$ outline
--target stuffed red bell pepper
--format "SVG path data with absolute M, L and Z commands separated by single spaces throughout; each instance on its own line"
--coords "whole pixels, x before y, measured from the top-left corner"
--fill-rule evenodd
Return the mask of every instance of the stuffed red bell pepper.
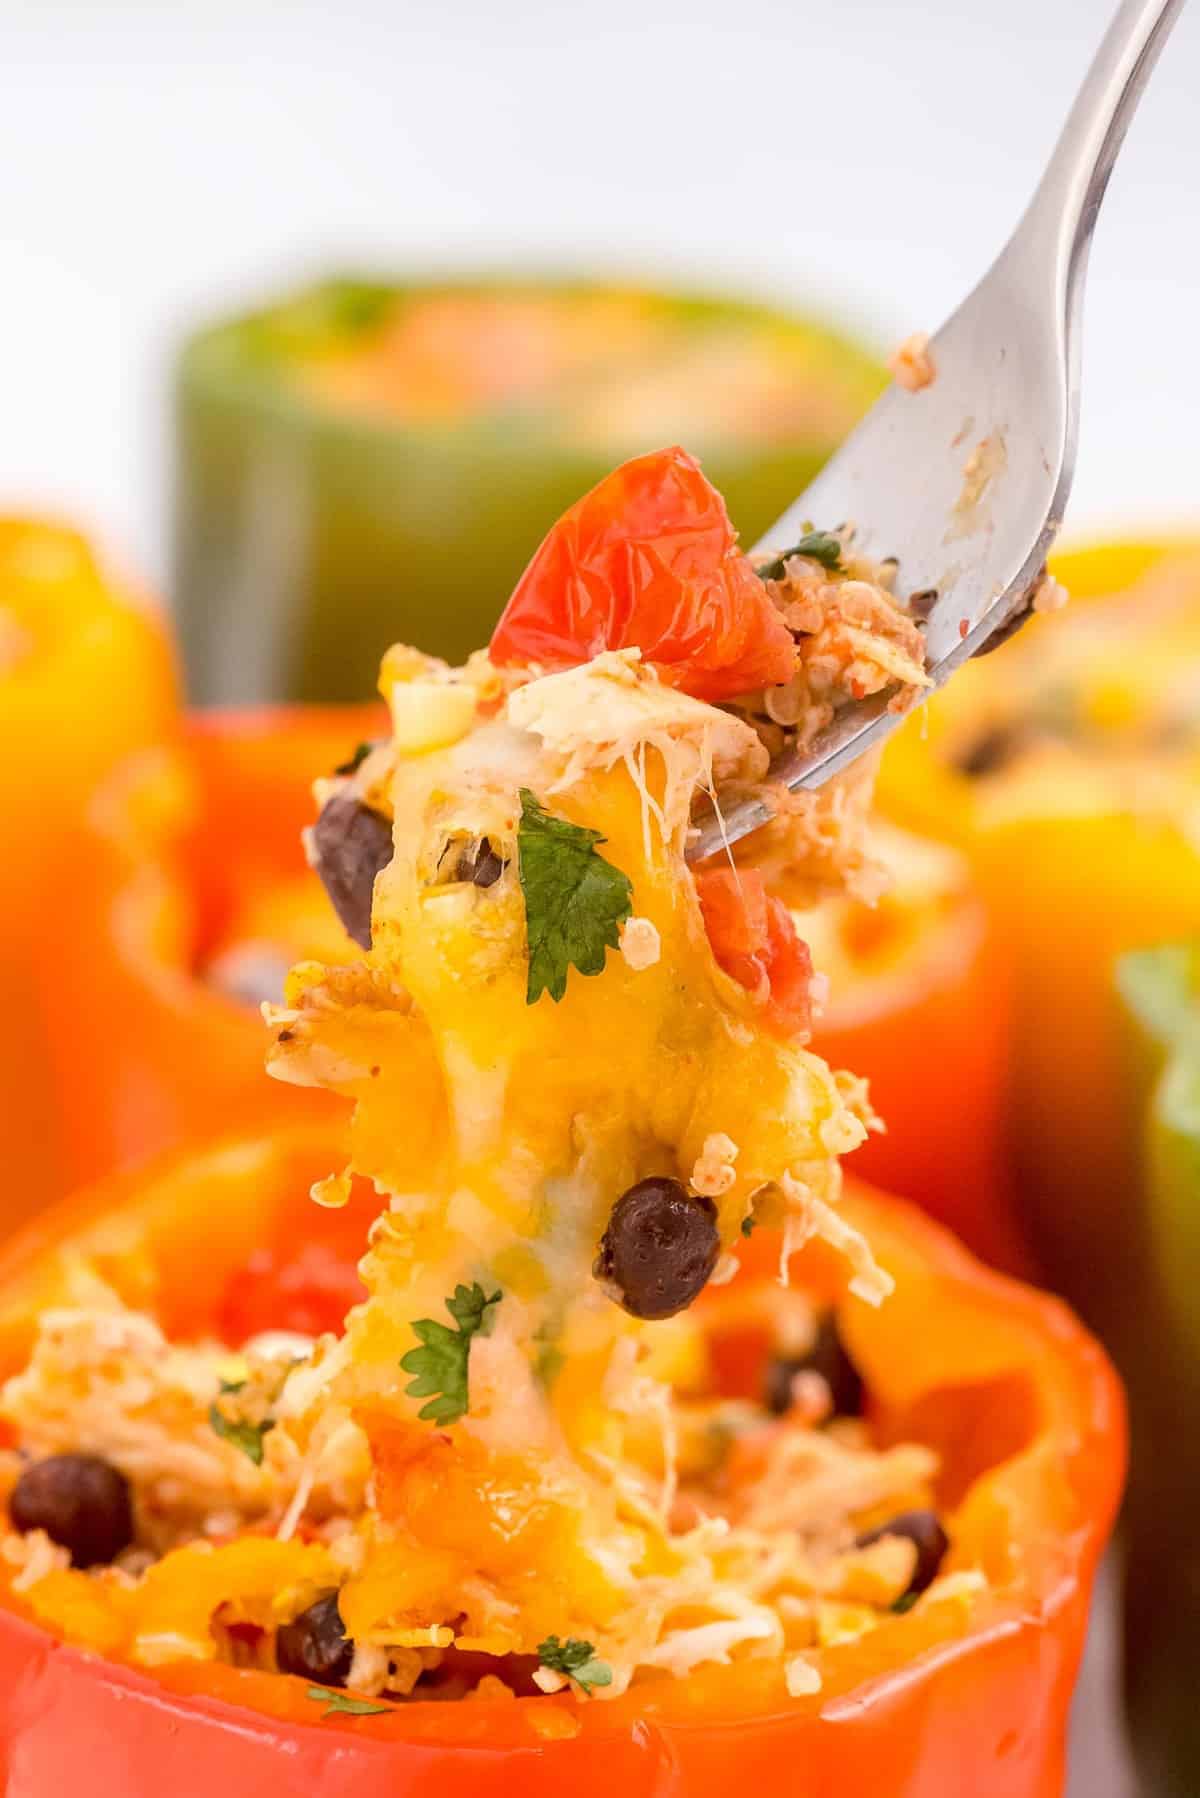
M 912 616 L 844 535 L 815 532 L 758 566 L 741 557 L 719 498 L 677 449 L 627 465 L 572 509 L 532 562 L 492 647 L 457 669 L 398 647 L 382 666 L 391 728 L 322 788 L 309 853 L 357 956 L 296 966 L 268 1017 L 272 1074 L 350 1103 L 348 1142 L 236 1144 L 110 1192 L 25 1251 L 8 1280 L 0 1411 L 12 1445 L 0 1563 L 9 1572 L 15 1653 L 62 1641 L 38 1682 L 84 1677 L 70 1741 L 142 1778 L 254 1793 L 286 1767 L 304 1790 L 593 1791 L 621 1778 L 634 1794 L 705 1793 L 750 1775 L 802 1796 L 886 1781 L 898 1798 L 940 1798 L 954 1778 L 985 1798 L 1051 1798 L 1062 1780 L 1062 1731 L 1095 1562 L 1121 1482 L 1122 1407 L 1104 1358 L 1060 1307 L 984 1273 L 934 1229 L 881 1200 L 843 1194 L 841 1160 L 866 1140 L 874 1117 L 863 1083 L 806 1047 L 819 986 L 789 905 L 764 872 L 785 873 L 789 901 L 862 870 L 861 783 L 779 816 L 757 865 L 689 867 L 692 804 L 712 787 L 763 790 L 777 734 L 798 741 L 863 690 L 907 699 L 924 681 Z M 9 1722 L 12 1753 L 29 1769 L 63 1747 L 19 1694 Z M 365 1247 L 352 1291 L 334 1277 L 344 1236 Z M 116 1692 L 139 1726 L 131 1745 L 107 1712 Z

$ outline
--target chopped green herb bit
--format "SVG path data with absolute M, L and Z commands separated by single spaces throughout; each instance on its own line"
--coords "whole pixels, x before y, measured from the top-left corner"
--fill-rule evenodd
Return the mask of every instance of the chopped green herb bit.
M 898 1599 L 894 1601 L 890 1608 L 893 1613 L 900 1615 L 905 1614 L 913 1608 L 917 1602 L 920 1594 L 914 1591 L 908 1591 L 901 1595 Z
M 310 1685 L 305 1696 L 312 1702 L 325 1704 L 324 1716 L 339 1714 L 354 1716 L 386 1715 L 393 1707 L 389 1705 L 358 1698 L 336 1689 Z
M 334 768 L 334 774 L 338 776 L 352 776 L 377 746 L 374 742 L 364 741 L 358 744 L 348 759 Z
M 555 1003 L 563 998 L 570 966 L 587 976 L 602 972 L 607 950 L 619 946 L 619 926 L 632 912 L 632 886 L 627 876 L 599 855 L 596 848 L 606 840 L 601 833 L 549 814 L 529 789 L 520 789 L 522 812 L 518 833 L 519 875 L 525 902 L 529 958 L 526 1000 L 531 1005 L 547 990 Z
M 594 1687 L 606 1687 L 612 1684 L 612 1671 L 607 1663 L 596 1658 L 593 1644 L 573 1637 L 561 1642 L 557 1635 L 551 1635 L 539 1645 L 537 1651 L 541 1664 L 549 1670 L 571 1679 L 587 1693 Z
M 409 1350 L 400 1360 L 401 1369 L 415 1376 L 406 1388 L 410 1397 L 431 1397 L 418 1413 L 420 1419 L 447 1425 L 465 1415 L 468 1409 L 468 1358 L 471 1339 L 490 1325 L 490 1311 L 503 1297 L 499 1289 L 489 1297 L 477 1281 L 470 1286 L 459 1284 L 444 1304 L 457 1325 L 454 1329 L 434 1319 L 416 1320 L 412 1326 L 421 1346 Z
M 751 1213 L 742 1220 L 740 1228 L 743 1237 L 749 1239 L 758 1225 L 758 1219 Z
M 802 556 L 818 562 L 830 573 L 844 572 L 842 557 L 842 544 L 839 538 L 831 533 L 810 530 L 791 548 L 782 552 L 770 562 L 757 567 L 756 572 L 762 580 L 779 580 L 785 576 L 787 560 L 793 556 Z
M 275 1426 L 275 1420 L 268 1417 L 257 1423 L 226 1417 L 217 1399 L 209 1407 L 209 1424 L 216 1434 L 243 1452 L 254 1465 L 261 1466 L 264 1456 L 264 1438 Z M 243 1389 L 245 1381 L 233 1382 L 221 1381 L 221 1396 L 236 1394 Z

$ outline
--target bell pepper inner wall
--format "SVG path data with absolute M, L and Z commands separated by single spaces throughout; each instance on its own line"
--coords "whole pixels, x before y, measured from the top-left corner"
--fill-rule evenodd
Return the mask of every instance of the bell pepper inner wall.
M 226 1790 L 232 1798 L 257 1798 L 283 1777 L 293 1788 L 375 1798 L 401 1791 L 508 1793 L 604 1792 L 619 1778 L 636 1798 L 728 1791 L 749 1774 L 799 1798 L 885 1787 L 896 1798 L 940 1798 L 966 1788 L 979 1798 L 1052 1798 L 1062 1790 L 1064 1726 L 1085 1623 L 1091 1576 L 1118 1499 L 1124 1432 L 1119 1391 L 1101 1352 L 1059 1304 L 986 1272 L 934 1226 L 898 1203 L 858 1190 L 848 1208 L 897 1279 L 897 1296 L 879 1312 L 842 1300 L 843 1331 L 875 1397 L 884 1436 L 922 1427 L 947 1455 L 946 1486 L 958 1501 L 953 1564 L 983 1563 L 997 1585 L 993 1595 L 928 1604 L 857 1641 L 821 1651 L 822 1692 L 787 1701 L 773 1662 L 704 1670 L 578 1710 L 564 1699 L 397 1706 L 385 1716 L 321 1721 L 296 1679 L 195 1664 L 144 1674 L 51 1647 L 21 1617 L 0 1609 L 0 1723 L 9 1766 L 24 1769 L 30 1796 L 84 1778 L 93 1791 Z M 122 1176 L 42 1220 L 0 1259 L 0 1373 L 19 1365 L 29 1347 L 34 1315 L 63 1293 L 69 1255 L 96 1254 L 119 1291 L 180 1334 L 205 1328 L 227 1280 L 261 1244 L 344 1227 L 305 1198 L 310 1181 L 338 1160 L 337 1141 L 319 1129 L 233 1144 Z M 840 1294 L 843 1275 L 828 1254 L 809 1254 L 802 1276 L 818 1293 Z M 574 1741 L 552 1741 L 534 1723 L 545 1705 L 569 1709 L 581 1727 Z
M 868 1078 L 872 1103 L 886 1127 L 856 1150 L 848 1165 L 853 1175 L 914 1200 L 963 1239 L 980 1257 L 1010 1273 L 1028 1274 L 1032 1262 L 1019 1225 L 1006 1154 L 1005 1084 L 1011 1048 L 1011 985 L 1006 953 L 975 892 L 967 889 L 928 934 L 911 947 L 892 977 L 853 984 L 834 1000 L 816 1029 L 813 1048 L 834 1065 Z
M 181 746 L 118 766 L 102 789 L 80 840 L 92 883 L 92 900 L 68 935 L 43 941 L 41 970 L 66 1159 L 76 1184 L 178 1140 L 216 1135 L 237 1124 L 339 1110 L 333 1099 L 284 1087 L 265 1075 L 263 1025 L 255 1007 L 229 997 L 204 979 L 198 962 L 242 904 L 255 894 L 305 871 L 300 831 L 313 818 L 312 780 L 331 771 L 357 741 L 379 731 L 381 712 L 365 707 L 196 715 L 187 720 Z

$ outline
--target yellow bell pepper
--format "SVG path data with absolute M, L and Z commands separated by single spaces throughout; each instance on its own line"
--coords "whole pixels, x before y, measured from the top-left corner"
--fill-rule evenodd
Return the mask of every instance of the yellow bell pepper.
M 1127 1138 L 1123 1128 L 1121 1024 L 1112 971 L 1119 952 L 1189 934 L 1200 924 L 1200 721 L 1200 545 L 1177 543 L 1105 545 L 1059 557 L 1054 571 L 1073 597 L 1067 613 L 1037 617 L 1015 642 L 962 672 L 948 690 L 901 731 L 884 759 L 880 801 L 891 818 L 965 848 L 1014 961 L 1017 979 L 1015 1037 L 1009 1085 L 1014 1156 L 1029 1233 L 1046 1271 L 1102 1329 L 1119 1321 L 1126 1296 L 1120 1213 L 1129 1189 Z
M 97 789 L 117 763 L 156 748 L 169 739 L 178 722 L 175 672 L 167 634 L 158 615 L 133 589 L 103 572 L 86 542 L 74 531 L 46 520 L 0 516 L 0 803 L 5 835 L 0 948 L 0 1152 L 4 1181 L 0 1228 L 8 1226 L 66 1187 L 68 1170 L 61 1164 L 63 1141 L 50 1072 L 49 1025 L 42 1006 L 45 963 L 92 910 L 96 897 L 93 867 L 83 847 L 84 831 Z

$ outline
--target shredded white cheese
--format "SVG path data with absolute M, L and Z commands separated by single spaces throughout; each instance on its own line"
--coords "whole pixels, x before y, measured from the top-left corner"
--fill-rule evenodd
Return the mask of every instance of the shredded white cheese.
M 654 817 L 664 838 L 673 841 L 686 826 L 694 793 L 731 781 L 757 782 L 765 774 L 769 755 L 750 723 L 665 685 L 635 650 L 607 651 L 585 665 L 533 681 L 508 696 L 508 721 L 540 738 L 547 750 L 560 759 L 561 771 L 551 790 L 575 786 L 589 768 L 607 769 L 623 762 L 641 794 L 647 819 Z M 666 773 L 660 796 L 651 792 L 646 757 L 649 748 L 659 752 Z

